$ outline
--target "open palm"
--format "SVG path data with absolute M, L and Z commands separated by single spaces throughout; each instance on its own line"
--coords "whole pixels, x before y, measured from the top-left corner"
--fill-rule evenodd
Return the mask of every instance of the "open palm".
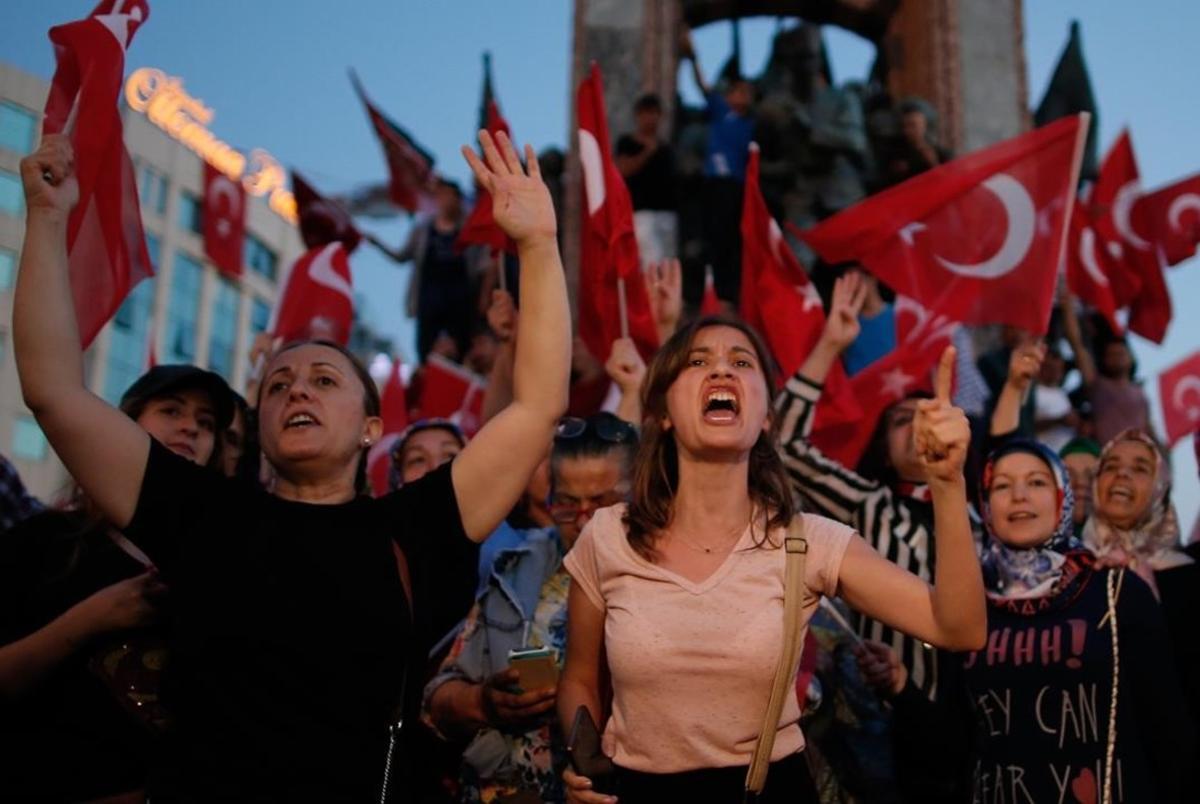
M 531 146 L 525 145 L 526 165 L 522 165 L 510 140 L 503 132 L 498 132 L 494 140 L 488 132 L 480 130 L 479 139 L 483 152 L 483 160 L 468 147 L 464 146 L 462 152 L 480 185 L 492 195 L 494 220 L 503 231 L 516 242 L 520 243 L 541 238 L 554 238 L 556 233 L 555 213 L 549 192 L 541 177 L 539 165 Z

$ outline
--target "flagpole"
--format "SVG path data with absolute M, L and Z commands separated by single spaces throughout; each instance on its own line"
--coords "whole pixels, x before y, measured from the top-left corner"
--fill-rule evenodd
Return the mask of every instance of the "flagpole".
M 621 338 L 629 338 L 629 328 L 627 307 L 625 281 L 623 277 L 618 277 L 617 281 L 618 299 Z
M 503 252 L 498 249 L 492 249 L 492 253 L 498 273 L 498 286 L 501 291 L 508 292 L 505 262 Z

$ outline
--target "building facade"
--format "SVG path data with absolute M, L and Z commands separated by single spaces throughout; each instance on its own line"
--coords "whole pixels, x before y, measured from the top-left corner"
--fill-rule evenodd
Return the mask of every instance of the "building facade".
M 201 228 L 203 162 L 194 137 L 185 138 L 179 126 L 165 125 L 144 106 L 139 110 L 122 101 L 123 134 L 135 168 L 149 255 L 155 266 L 155 276 L 139 283 L 84 355 L 89 388 L 113 404 L 147 367 L 152 353 L 157 363 L 192 363 L 222 374 L 237 391 L 245 387 L 249 349 L 255 335 L 266 329 L 287 269 L 304 249 L 286 202 L 291 196 L 282 190 L 283 172 L 265 152 L 253 151 L 254 176 L 247 172 L 248 199 L 242 276 L 227 277 L 205 258 Z M 0 64 L 0 452 L 14 463 L 30 491 L 47 502 L 57 499 L 70 481 L 23 402 L 11 346 L 12 295 L 24 228 L 24 204 L 18 162 L 38 144 L 41 114 L 49 88 L 48 81 Z M 270 181 L 281 192 L 256 192 L 250 182 L 264 180 L 264 164 L 273 171 Z M 171 85 L 182 94 L 182 84 Z

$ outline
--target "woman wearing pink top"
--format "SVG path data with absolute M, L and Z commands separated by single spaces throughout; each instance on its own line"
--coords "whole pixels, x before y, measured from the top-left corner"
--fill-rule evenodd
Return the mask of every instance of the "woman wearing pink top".
M 785 556 L 781 537 L 797 510 L 777 448 L 769 397 L 774 386 L 769 354 L 758 337 L 741 322 L 707 317 L 675 333 L 650 365 L 643 391 L 644 421 L 631 504 L 598 511 L 565 562 L 571 578 L 566 666 L 559 687 L 559 714 L 568 730 L 579 706 L 586 706 L 603 729 L 603 748 L 617 766 L 615 796 L 593 791 L 591 781 L 569 770 L 564 775 L 570 801 L 600 804 L 658 801 L 737 801 L 762 723 L 782 641 Z M 803 516 L 808 548 L 805 581 L 812 593 L 803 614 L 810 618 L 818 596 L 839 594 L 861 612 L 944 649 L 967 650 L 981 648 L 986 634 L 984 591 L 970 532 L 962 468 L 970 433 L 965 415 L 949 403 L 954 352 L 947 349 L 939 369 L 937 398 L 920 402 L 913 436 L 928 468 L 936 516 L 937 570 L 933 587 L 879 556 L 848 527 L 816 515 Z M 799 703 L 793 696 L 782 710 L 763 801 L 816 801 L 804 758 Z M 604 673 L 611 677 L 611 716 L 604 720 Z

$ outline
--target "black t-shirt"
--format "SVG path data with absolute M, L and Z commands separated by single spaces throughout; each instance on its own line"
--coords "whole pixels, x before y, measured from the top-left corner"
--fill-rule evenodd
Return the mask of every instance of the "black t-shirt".
M 669 144 L 660 142 L 657 149 L 639 171 L 627 177 L 626 181 L 634 210 L 674 211 L 677 207 L 673 150 Z M 616 146 L 616 155 L 637 156 L 647 147 L 631 135 L 625 134 L 618 139 Z
M 448 465 L 382 499 L 361 498 L 336 506 L 284 501 L 256 487 L 213 475 L 153 443 L 135 515 L 125 534 L 155 560 L 171 590 L 173 618 L 172 659 L 167 679 L 175 725 L 162 775 L 153 779 L 150 792 L 164 800 L 377 801 L 390 728 L 402 706 L 409 724 L 419 704 L 421 668 L 430 645 L 466 613 L 474 590 L 478 548 L 464 533 Z M 392 539 L 400 546 L 409 564 L 415 615 L 411 617 L 393 554 Z
M 431 221 L 422 268 L 421 291 L 424 297 L 440 300 L 444 297 L 470 294 L 469 276 L 466 258 L 456 243 L 460 231 L 456 229 L 444 232 L 439 230 Z
M 82 801 L 141 788 L 145 781 L 152 741 L 150 731 L 127 712 L 88 665 L 113 641 L 127 635 L 97 638 L 71 655 L 16 700 L 0 703 L 0 801 Z M 0 645 L 7 645 L 40 630 L 76 604 L 109 585 L 143 573 L 143 567 L 113 544 L 103 524 L 96 525 L 83 514 L 46 511 L 26 520 L 0 537 Z
M 975 801 L 1099 801 L 1103 779 L 1114 663 L 1109 625 L 1098 627 L 1107 612 L 1107 571 L 1093 571 L 1088 564 L 1067 563 L 1068 572 L 1079 574 L 1062 595 L 1023 601 L 988 601 L 988 641 L 984 649 L 966 655 L 964 665 L 979 734 L 979 754 L 975 777 Z M 1119 674 L 1116 746 L 1112 793 L 1115 804 L 1181 801 L 1182 771 L 1190 757 L 1189 726 L 1182 697 L 1172 667 L 1162 613 L 1148 586 L 1132 572 L 1126 572 L 1118 601 Z

